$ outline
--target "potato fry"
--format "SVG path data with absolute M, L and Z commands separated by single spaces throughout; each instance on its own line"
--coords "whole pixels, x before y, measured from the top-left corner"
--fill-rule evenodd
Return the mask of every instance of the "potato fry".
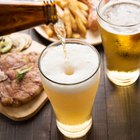
M 89 9 L 87 5 L 79 1 L 77 1 L 78 5 L 78 6 L 81 10 L 88 11 Z
M 73 33 L 72 36 L 72 38 L 80 39 L 81 37 L 82 36 L 78 33 Z
M 54 32 L 50 25 L 42 25 L 41 27 L 43 28 L 46 33 L 47 33 L 48 37 L 52 37 L 54 34 Z
M 70 12 L 68 8 L 65 8 L 64 11 L 64 17 L 63 18 L 66 30 L 66 34 L 68 38 L 70 38 L 72 34 L 72 28 L 71 21 Z
M 72 29 L 75 33 L 77 30 L 77 24 L 72 14 L 70 13 L 71 22 L 72 28 Z
M 88 21 L 87 23 L 87 19 L 82 13 L 78 7 L 74 2 L 70 2 L 69 7 L 74 16 L 76 16 L 80 18 L 85 25 L 87 25 Z
M 85 3 L 79 0 L 55 0 L 57 12 L 58 17 L 64 24 L 64 25 L 66 32 L 66 37 L 69 38 L 77 38 L 85 37 L 88 27 L 89 8 Z M 53 30 L 51 25 L 51 27 L 45 25 L 44 28 L 43 26 L 45 32 L 47 33 L 49 37 L 56 35 L 54 28 L 54 24 L 53 26 Z
M 81 12 L 87 19 L 89 14 L 87 11 L 81 10 Z
M 86 28 L 83 23 L 81 19 L 78 17 L 76 17 L 76 21 L 79 29 L 83 37 L 85 37 L 86 33 Z
M 68 5 L 69 1 L 67 0 L 55 0 L 55 3 L 61 7 L 62 8 L 64 8 Z
M 88 23 L 87 18 L 83 15 L 81 11 L 80 12 L 76 11 L 77 13 L 77 15 L 81 20 L 84 24 L 85 25 L 89 24 Z

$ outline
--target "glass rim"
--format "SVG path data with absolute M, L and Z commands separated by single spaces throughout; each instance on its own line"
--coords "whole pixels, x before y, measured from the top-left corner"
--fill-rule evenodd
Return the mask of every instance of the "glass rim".
M 140 22 L 136 23 L 137 24 L 124 25 L 120 25 L 114 24 L 108 21 L 102 17 L 99 11 L 100 11 L 99 8 L 100 10 L 100 6 L 103 0 L 100 0 L 100 1 L 97 7 L 96 8 L 97 15 L 100 19 L 106 23 L 111 25 L 114 26 L 121 28 L 129 28 L 134 27 L 140 25 Z M 129 1 L 122 0 L 122 2 L 126 2 L 130 1 L 133 2 L 133 0 L 127 0 Z M 139 1 L 136 1 L 136 3 L 140 3 Z M 121 0 L 119 0 L 119 1 L 120 1 Z
M 78 82 L 69 83 L 57 82 L 47 77 L 43 72 L 41 68 L 41 66 L 40 62 L 44 53 L 45 53 L 48 47 L 52 47 L 52 46 L 57 44 L 61 44 L 61 41 L 60 40 L 52 43 L 45 48 L 41 53 L 39 57 L 38 64 L 38 66 L 39 70 L 43 77 L 44 77 L 49 81 L 58 85 L 63 85 L 68 86 L 77 85 L 87 81 L 95 75 L 98 71 L 100 67 L 101 63 L 101 61 L 99 53 L 95 47 L 86 42 L 79 39 L 66 39 L 66 43 L 70 43 L 68 42 L 73 43 L 83 44 L 81 45 L 85 44 L 89 47 L 97 54 L 98 60 L 99 60 L 97 69 L 93 72 L 93 74 L 83 80 L 82 80 Z

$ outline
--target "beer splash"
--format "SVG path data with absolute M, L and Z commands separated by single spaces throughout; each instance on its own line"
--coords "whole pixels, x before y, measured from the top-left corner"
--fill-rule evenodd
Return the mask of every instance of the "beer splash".
M 63 47 L 64 56 L 65 58 L 64 57 L 65 61 L 65 65 L 64 66 L 66 67 L 64 67 L 66 75 L 67 74 L 68 75 L 72 75 L 74 73 L 74 69 L 72 65 L 70 63 L 69 58 L 67 53 L 66 44 L 66 33 L 63 21 L 59 19 L 55 24 L 54 27 L 56 33 L 58 38 L 60 39 Z

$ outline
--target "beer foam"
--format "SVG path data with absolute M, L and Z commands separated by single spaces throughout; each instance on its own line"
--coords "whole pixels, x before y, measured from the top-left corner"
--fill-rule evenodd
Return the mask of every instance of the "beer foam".
M 140 2 L 136 1 L 128 0 L 129 1 L 120 0 L 116 1 L 111 1 L 108 3 L 101 9 L 100 14 L 103 18 L 103 19 L 109 23 L 113 24 L 114 25 L 125 27 L 127 26 L 129 28 L 120 28 L 120 31 L 119 28 L 114 28 L 110 26 L 108 25 L 110 24 L 104 24 L 106 23 L 99 21 L 101 22 L 101 26 L 103 26 L 103 27 L 111 32 L 118 33 L 122 32 L 124 34 L 128 34 L 128 31 L 130 34 L 134 34 L 139 32 L 140 30 L 140 18 L 139 19 L 140 11 Z M 136 28 L 130 29 L 129 27 L 133 25 L 136 25 L 139 24 Z
M 140 18 L 138 18 L 138 15 L 140 15 L 140 3 L 137 2 L 137 3 L 125 2 L 121 1 L 119 2 L 111 2 L 111 3 L 107 5 L 103 8 L 101 13 L 104 19 L 105 19 L 109 22 L 113 24 L 122 25 L 128 26 L 131 25 L 135 24 L 140 23 Z
M 65 57 L 64 53 L 63 48 L 60 44 L 60 46 L 47 48 L 48 49 L 46 55 L 42 58 L 40 66 L 41 66 L 41 69 L 44 75 L 51 80 L 60 83 L 71 84 L 80 82 L 87 79 L 88 78 L 94 74 L 97 70 L 99 66 L 99 60 L 98 55 L 93 48 L 90 48 L 90 47 L 78 44 L 66 44 L 67 54 L 69 62 L 73 69 L 73 73 L 69 75 L 65 73 Z M 88 85 L 89 85 L 93 84 L 94 81 L 98 81 L 96 80 L 99 79 L 99 73 L 94 75 L 91 79 L 90 84 L 87 81 Z M 51 86 L 51 82 L 43 77 L 42 79 L 46 81 L 43 82 Z M 56 88 L 57 88 L 57 84 L 53 87 Z M 77 88 L 80 90 L 78 86 Z M 84 86 L 84 82 L 83 85 L 81 86 Z

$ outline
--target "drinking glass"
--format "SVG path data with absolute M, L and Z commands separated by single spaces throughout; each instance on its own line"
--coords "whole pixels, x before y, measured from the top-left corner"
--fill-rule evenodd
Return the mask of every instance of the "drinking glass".
M 64 47 L 60 41 L 53 43 L 46 47 L 46 48 L 42 53 L 39 60 L 39 68 L 42 81 L 45 90 L 47 94 L 54 111 L 56 118 L 56 122 L 57 126 L 61 133 L 70 138 L 76 138 L 84 136 L 88 132 L 92 125 L 92 109 L 95 97 L 99 82 L 100 74 L 100 58 L 98 53 L 96 49 L 92 46 L 80 40 L 74 39 L 67 39 Z
M 105 53 L 107 66 L 106 72 L 109 79 L 115 84 L 121 86 L 126 86 L 134 83 L 139 77 L 140 57 L 140 1 L 134 0 L 101 0 L 97 8 L 97 15 L 100 31 Z

